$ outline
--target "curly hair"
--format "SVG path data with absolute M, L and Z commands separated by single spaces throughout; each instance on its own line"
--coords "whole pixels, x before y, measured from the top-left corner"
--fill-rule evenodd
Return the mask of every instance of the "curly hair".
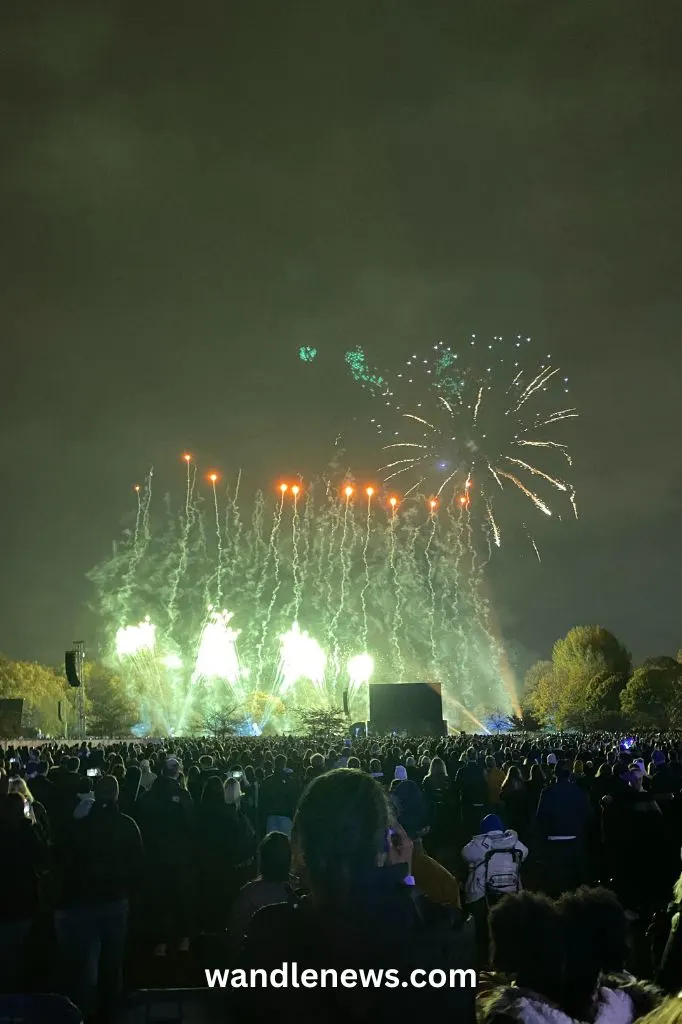
M 555 903 L 543 895 L 527 892 L 506 895 L 490 912 L 491 960 L 494 969 L 513 976 L 519 987 L 526 988 L 554 1000 L 560 992 L 563 962 L 561 921 Z
M 566 894 L 556 903 L 562 925 L 566 982 L 562 1005 L 566 1012 L 581 1020 L 587 1019 L 602 973 L 622 971 L 627 957 L 627 920 L 623 909 L 614 894 L 605 888 L 582 886 L 575 892 Z

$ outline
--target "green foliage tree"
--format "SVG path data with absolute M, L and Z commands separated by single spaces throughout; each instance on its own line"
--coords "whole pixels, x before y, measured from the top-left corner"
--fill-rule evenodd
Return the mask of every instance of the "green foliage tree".
M 206 717 L 204 725 L 204 731 L 216 739 L 222 741 L 228 737 L 235 734 L 238 724 L 239 724 L 236 716 L 237 707 L 236 703 L 234 706 L 210 712 Z
M 530 709 L 525 708 L 521 708 L 521 713 L 509 715 L 507 720 L 510 727 L 513 731 L 533 732 L 538 731 L 542 728 L 542 723 L 538 716 L 533 713 Z
M 536 715 L 560 729 L 575 727 L 582 728 L 595 727 L 604 711 L 604 721 L 615 721 L 619 708 L 613 694 L 619 692 L 619 680 L 624 684 L 631 670 L 631 658 L 629 653 L 613 634 L 601 626 L 578 626 L 570 630 L 566 636 L 555 643 L 551 662 L 539 662 L 529 670 L 526 678 L 528 706 Z M 606 707 L 601 709 L 600 699 L 606 700 Z
M 639 728 L 649 728 L 668 729 L 682 726 L 682 665 L 675 663 L 674 667 L 642 666 L 634 672 L 621 694 L 620 701 L 623 714 Z
M 97 662 L 86 662 L 85 671 L 85 690 L 87 701 L 86 713 L 89 734 L 93 736 L 110 737 L 124 737 L 129 735 L 132 728 L 138 720 L 138 711 L 135 703 L 129 694 L 123 681 L 117 673 Z
M 560 712 L 561 702 L 561 695 L 555 683 L 554 667 L 551 661 L 544 660 L 537 662 L 528 669 L 524 681 L 524 700 L 530 712 L 542 721 L 554 722 Z
M 618 729 L 622 723 L 622 716 L 620 698 L 622 692 L 627 683 L 625 678 L 611 673 L 606 669 L 592 677 L 586 686 L 581 704 L 581 710 L 586 728 L 593 729 Z
M 60 735 L 62 731 L 58 718 L 58 703 L 67 699 L 67 688 L 64 680 L 54 669 L 32 662 L 14 661 L 0 654 L 0 699 L 24 699 L 24 722 L 29 732 L 41 729 L 45 734 Z
M 346 716 L 341 709 L 318 708 L 302 708 L 297 710 L 296 715 L 301 726 L 309 735 L 323 738 L 338 736 L 345 730 L 347 722 Z
M 625 678 L 630 675 L 632 668 L 631 655 L 616 637 L 603 626 L 578 626 L 571 629 L 566 636 L 555 643 L 552 658 L 552 662 L 556 670 L 565 671 L 571 678 L 584 677 L 587 672 L 590 678 L 602 670 L 607 670 L 610 674 Z

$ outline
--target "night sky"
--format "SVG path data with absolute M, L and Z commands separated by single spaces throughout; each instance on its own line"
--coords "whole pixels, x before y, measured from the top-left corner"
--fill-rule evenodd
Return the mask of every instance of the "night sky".
M 11 656 L 57 661 L 74 638 L 95 639 L 85 572 L 106 554 L 133 507 L 132 487 L 154 463 L 156 487 L 181 492 L 184 449 L 226 474 L 244 466 L 248 487 L 269 486 L 284 474 L 324 469 L 339 431 L 359 432 L 366 397 L 345 376 L 342 354 L 359 343 L 386 366 L 442 339 L 454 344 L 471 334 L 529 334 L 565 368 L 582 418 L 566 423 L 581 519 L 540 524 L 541 565 L 522 543 L 511 543 L 491 567 L 490 582 L 503 632 L 531 655 L 547 655 L 554 639 L 578 623 L 601 622 L 621 636 L 638 659 L 682 647 L 680 600 L 682 472 L 680 293 L 679 5 L 673 2 L 406 2 L 336 3 L 101 0 L 88 3 L 2 4 L 0 208 L 2 387 L 0 407 L 0 566 L 0 650 Z M 375 438 L 368 430 L 355 469 L 367 473 L 380 462 Z M 321 355 L 308 367 L 296 358 L 299 345 L 314 345 Z

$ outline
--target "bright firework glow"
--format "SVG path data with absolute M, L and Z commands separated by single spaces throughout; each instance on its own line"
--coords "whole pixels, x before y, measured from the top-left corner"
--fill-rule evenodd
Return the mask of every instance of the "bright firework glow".
M 226 611 L 216 612 L 212 611 L 202 633 L 195 665 L 193 680 L 194 684 L 202 679 L 208 681 L 218 679 L 224 680 L 234 686 L 239 682 L 241 673 L 239 659 L 237 652 L 237 641 L 241 631 L 233 629 L 230 624 L 234 614 Z
M 294 623 L 291 629 L 280 637 L 280 662 L 279 671 L 282 681 L 279 695 L 285 695 L 293 685 L 301 680 L 306 680 L 317 686 L 323 686 L 327 659 L 325 653 L 318 643 L 305 631 L 301 631 L 298 623 Z
M 119 657 L 123 658 L 137 655 L 143 651 L 153 651 L 156 643 L 156 626 L 147 618 L 136 625 L 119 628 L 116 634 L 116 650 Z
M 347 667 L 350 685 L 350 690 L 354 690 L 358 689 L 364 684 L 368 684 L 374 672 L 374 659 L 367 653 L 357 655 L 349 659 Z

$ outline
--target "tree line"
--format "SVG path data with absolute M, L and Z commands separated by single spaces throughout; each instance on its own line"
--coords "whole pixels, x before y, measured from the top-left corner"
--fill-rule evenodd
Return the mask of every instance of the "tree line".
M 634 668 L 629 650 L 608 630 L 601 626 L 576 626 L 554 644 L 551 660 L 539 660 L 526 672 L 520 701 L 522 713 L 509 719 L 513 727 L 595 730 L 651 730 L 682 729 L 682 650 L 674 657 L 665 655 L 648 659 Z M 30 662 L 12 660 L 0 654 L 0 699 L 19 698 L 24 699 L 24 736 L 35 736 L 38 732 L 55 737 L 74 735 L 77 723 L 76 689 L 67 686 L 63 670 Z M 140 716 L 121 676 L 99 662 L 85 663 L 85 702 L 90 736 L 127 736 Z M 202 723 L 201 731 L 213 731 L 209 724 Z M 301 725 L 310 729 L 312 723 L 301 721 Z M 230 722 L 234 716 L 234 709 L 229 710 Z
M 0 699 L 24 699 L 22 735 L 29 737 L 42 734 L 54 737 L 75 736 L 78 721 L 77 702 L 78 690 L 67 685 L 63 669 L 25 661 L 14 661 L 0 654 Z M 135 704 L 128 694 L 124 682 L 118 674 L 98 662 L 85 662 L 85 705 L 89 734 L 95 736 L 123 736 L 129 734 L 139 717 Z
M 664 655 L 648 659 L 634 668 L 630 652 L 608 629 L 597 625 L 575 627 L 554 644 L 551 660 L 538 661 L 526 673 L 521 701 L 522 715 L 517 724 L 548 726 L 557 729 L 577 728 L 584 730 L 652 730 L 682 729 L 682 649 L 675 657 Z

